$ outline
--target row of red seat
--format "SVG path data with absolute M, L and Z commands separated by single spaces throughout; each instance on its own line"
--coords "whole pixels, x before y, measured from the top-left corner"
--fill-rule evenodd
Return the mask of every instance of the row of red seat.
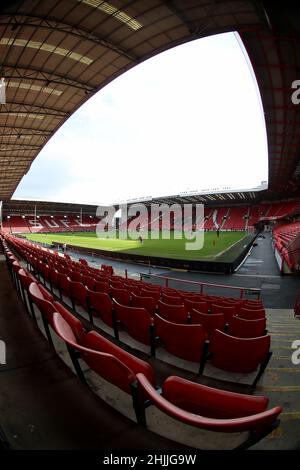
M 93 216 L 82 216 L 82 218 L 70 215 L 65 216 L 57 215 L 43 215 L 36 217 L 33 215 L 27 216 L 14 215 L 4 216 L 3 225 L 3 231 L 6 233 L 37 233 L 52 232 L 50 233 L 61 232 L 89 231 L 91 230 L 95 231 L 96 226 L 99 222 L 99 219 Z
M 202 295 L 188 291 L 166 288 L 139 280 L 128 279 L 117 276 L 113 276 L 113 269 L 109 266 L 102 266 L 102 272 L 81 262 L 72 261 L 68 255 L 61 255 L 56 252 L 46 249 L 22 239 L 17 239 L 10 236 L 10 240 L 14 245 L 15 249 L 19 250 L 22 255 L 37 271 L 42 270 L 48 270 L 43 265 L 57 269 L 58 271 L 69 275 L 70 279 L 82 282 L 93 290 L 95 283 L 99 280 L 104 281 L 115 288 L 126 289 L 139 295 L 148 296 L 159 297 L 164 294 L 166 303 L 175 303 L 182 302 L 182 298 L 187 299 L 191 299 L 196 302 L 204 301 L 210 303 L 223 303 L 227 305 L 234 305 L 238 308 L 243 306 L 248 309 L 253 308 L 264 308 L 260 300 L 251 300 L 217 296 Z M 110 278 L 103 279 L 103 270 L 110 275 Z M 107 283 L 103 288 L 108 289 Z M 47 273 L 44 273 L 48 281 Z
M 261 303 L 236 300 L 219 299 L 219 303 L 212 297 L 186 294 L 188 297 L 180 297 L 161 291 L 159 287 L 144 285 L 142 290 L 138 289 L 140 282 L 125 280 L 116 277 L 96 279 L 85 276 L 76 271 L 71 271 L 67 268 L 60 272 L 46 264 L 40 262 L 35 266 L 37 274 L 41 272 L 44 280 L 49 282 L 52 289 L 57 288 L 60 294 L 60 299 L 64 295 L 71 298 L 74 311 L 77 303 L 90 313 L 98 314 L 105 323 L 117 329 L 112 320 L 112 304 L 108 294 L 121 304 L 147 310 L 148 315 L 153 316 L 156 312 L 165 319 L 177 323 L 203 323 L 209 337 L 215 328 L 224 329 L 225 325 L 230 325 L 230 331 L 234 332 L 235 336 L 246 337 L 262 336 L 265 329 L 265 313 Z M 144 332 L 145 328 L 141 330 L 139 337 L 145 338 L 145 333 L 148 341 L 141 341 L 149 345 L 149 335 Z M 140 324 L 142 317 L 147 328 L 150 323 L 149 317 L 146 322 L 145 315 L 140 314 Z M 239 315 L 239 319 L 230 320 L 234 315 Z M 100 291 L 100 294 L 95 294 L 94 291 Z M 243 321 L 244 317 L 251 321 Z M 213 315 L 206 315 L 210 311 Z M 93 321 L 92 314 L 89 319 Z
M 90 321 L 93 322 L 93 314 L 99 315 L 106 324 L 113 328 L 115 336 L 119 340 L 118 328 L 121 324 L 134 339 L 151 347 L 151 354 L 155 354 L 156 342 L 154 338 L 158 336 L 167 350 L 178 357 L 195 362 L 200 362 L 200 372 L 202 372 L 208 356 L 206 349 L 206 341 L 210 339 L 209 354 L 211 363 L 220 364 L 224 370 L 239 372 L 253 372 L 259 367 L 258 373 L 253 385 L 254 387 L 263 372 L 271 355 L 270 350 L 270 338 L 265 333 L 265 313 L 261 302 L 245 302 L 235 299 L 227 304 L 227 299 L 222 299 L 224 304 L 214 304 L 216 298 L 208 298 L 204 301 L 205 296 L 187 297 L 180 297 L 168 294 L 158 286 L 143 285 L 142 293 L 147 292 L 145 296 L 138 295 L 129 289 L 136 287 L 141 281 L 131 281 L 113 277 L 102 280 L 94 280 L 91 289 L 78 280 L 69 279 L 82 279 L 82 274 L 77 272 L 59 272 L 40 261 L 33 264 L 36 274 L 42 273 L 44 281 L 48 280 L 52 290 L 57 287 L 62 301 L 64 295 L 71 299 L 73 308 L 76 312 L 76 305 L 80 305 L 90 316 Z M 219 351 L 218 342 L 224 343 L 223 347 L 228 353 L 228 357 L 223 353 L 221 362 L 211 351 Z M 251 344 L 241 338 L 253 338 Z M 229 334 L 222 331 L 216 334 L 215 330 L 225 330 L 225 326 Z M 240 357 L 241 361 L 233 360 L 234 355 Z M 94 292 L 95 288 L 99 288 L 101 292 Z M 244 319 L 243 314 L 247 319 L 250 315 L 251 320 Z M 248 303 L 251 308 L 244 308 Z
M 289 268 L 292 270 L 299 269 L 300 263 L 300 223 L 298 220 L 297 222 L 285 223 L 279 225 L 273 229 L 273 240 L 275 248 Z
M 138 423 L 146 424 L 146 402 L 156 406 L 162 411 L 176 419 L 193 426 L 217 432 L 240 432 L 247 431 L 247 438 L 238 448 L 246 448 L 257 442 L 278 426 L 278 417 L 282 410 L 280 406 L 267 410 L 268 401 L 267 397 L 257 397 L 224 391 L 205 386 L 174 376 L 167 378 L 163 384 L 161 393 L 157 390 L 155 373 L 152 367 L 147 363 L 130 354 L 93 331 L 86 332 L 81 322 L 68 310 L 60 303 L 54 300 L 52 296 L 43 286 L 36 283 L 34 277 L 23 268 L 4 242 L 5 253 L 8 264 L 24 299 L 28 298 L 29 306 L 35 319 L 33 304 L 35 304 L 41 312 L 46 333 L 52 347 L 50 328 L 65 342 L 75 369 L 82 381 L 86 382 L 78 358 L 79 357 L 95 372 L 127 393 L 131 394 Z

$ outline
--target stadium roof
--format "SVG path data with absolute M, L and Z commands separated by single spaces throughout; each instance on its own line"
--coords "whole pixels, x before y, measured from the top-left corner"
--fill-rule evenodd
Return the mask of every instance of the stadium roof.
M 33 161 L 48 140 L 70 115 L 84 102 L 113 79 L 127 70 L 154 55 L 176 45 L 205 36 L 228 31 L 238 31 L 245 45 L 255 71 L 262 97 L 268 136 L 270 193 L 285 194 L 294 192 L 299 194 L 300 161 L 299 157 L 300 133 L 299 105 L 291 103 L 292 82 L 300 78 L 298 72 L 300 65 L 299 32 L 300 25 L 298 8 L 286 0 L 280 8 L 272 1 L 236 0 L 229 1 L 215 0 L 147 0 L 139 1 L 111 0 L 107 1 L 95 0 L 1 0 L 0 29 L 1 77 L 5 77 L 7 85 L 6 104 L 0 104 L 0 200 L 8 200 L 14 192 L 23 175 L 27 173 Z

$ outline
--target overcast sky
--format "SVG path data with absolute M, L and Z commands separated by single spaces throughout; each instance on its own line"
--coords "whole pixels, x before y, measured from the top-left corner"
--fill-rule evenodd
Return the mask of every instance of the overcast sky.
M 227 33 L 198 40 L 163 53 L 132 69 L 108 85 L 85 104 L 65 123 L 39 154 L 14 194 L 14 198 L 22 198 L 85 203 L 107 204 L 147 196 L 160 196 L 224 186 L 241 189 L 252 188 L 267 180 L 268 169 L 265 124 L 257 85 L 243 49 L 233 33 Z

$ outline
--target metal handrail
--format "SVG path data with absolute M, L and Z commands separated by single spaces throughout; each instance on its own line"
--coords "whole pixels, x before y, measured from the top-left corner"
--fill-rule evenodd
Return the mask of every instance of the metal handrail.
M 218 288 L 222 288 L 236 290 L 240 291 L 240 298 L 243 299 L 246 291 L 257 295 L 257 299 L 260 299 L 261 289 L 257 288 L 250 288 L 246 287 L 234 286 L 219 284 L 210 283 L 199 281 L 195 281 L 175 278 L 173 277 L 167 277 L 159 275 L 147 273 L 140 273 L 140 279 L 142 280 L 144 275 L 145 276 L 159 279 L 163 279 L 165 282 L 165 287 L 169 287 L 169 281 L 174 281 L 180 283 L 184 283 L 188 284 L 197 285 L 200 287 L 200 294 L 203 294 L 204 288 L 206 286 Z

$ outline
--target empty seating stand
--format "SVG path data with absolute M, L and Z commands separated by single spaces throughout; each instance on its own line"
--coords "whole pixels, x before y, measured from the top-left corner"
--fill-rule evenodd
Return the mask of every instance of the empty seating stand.
M 35 305 L 40 311 L 48 341 L 54 348 L 51 332 L 52 328 L 66 345 L 76 372 L 81 380 L 86 383 L 85 375 L 79 362 L 83 361 L 98 375 L 131 396 L 137 421 L 141 424 L 145 424 L 145 407 L 149 405 L 149 400 L 160 408 L 162 398 L 168 402 L 173 417 L 194 426 L 219 432 L 226 428 L 230 432 L 241 430 L 249 432 L 250 438 L 243 443 L 244 448 L 259 440 L 277 425 L 276 418 L 281 410 L 278 406 L 276 410 L 266 410 L 267 401 L 255 402 L 249 398 L 242 402 L 235 393 L 235 399 L 226 392 L 201 386 L 183 379 L 171 377 L 164 382 L 162 396 L 156 386 L 155 374 L 151 365 L 124 350 L 95 331 L 86 331 L 84 324 L 59 301 L 55 300 L 56 295 L 45 288 L 48 284 L 51 289 L 62 287 L 64 298 L 73 301 L 73 308 L 78 304 L 87 309 L 91 315 L 97 315 L 113 320 L 118 318 L 131 337 L 151 346 L 151 354 L 160 341 L 170 353 L 189 361 L 198 362 L 201 374 L 208 356 L 211 363 L 216 367 L 245 373 L 259 369 L 254 385 L 262 374 L 270 356 L 270 340 L 268 335 L 255 338 L 237 338 L 220 331 L 221 324 L 210 326 L 205 321 L 206 317 L 222 318 L 222 327 L 226 316 L 222 313 L 212 313 L 212 307 L 218 298 L 207 296 L 206 303 L 211 313 L 199 313 L 202 323 L 186 323 L 193 320 L 184 304 L 166 304 L 159 299 L 158 305 L 169 313 L 175 310 L 186 313 L 185 323 L 176 323 L 161 317 L 156 312 L 156 297 L 166 299 L 176 298 L 185 300 L 184 293 L 170 289 L 152 288 L 144 283 L 135 282 L 123 283 L 124 288 L 120 289 L 120 278 L 113 276 L 112 283 L 107 277 L 110 293 L 91 291 L 83 282 L 84 265 L 77 275 L 78 263 L 64 259 L 61 271 L 60 265 L 50 253 L 44 251 L 39 253 L 39 249 L 19 239 L 15 246 L 34 269 L 34 274 L 40 274 L 46 286 L 36 283 L 37 279 L 25 270 L 10 252 L 6 252 L 8 264 L 17 281 L 16 285 L 24 287 L 24 294 L 20 288 L 21 297 L 28 297 L 30 306 Z M 230 316 L 238 324 L 249 321 L 258 326 L 257 320 L 247 320 L 237 317 L 243 308 L 256 312 L 263 310 L 260 302 L 236 302 L 235 309 L 236 315 Z M 129 291 L 133 285 L 147 287 L 140 290 L 154 295 L 146 296 L 151 305 L 152 313 L 147 310 L 146 306 L 132 305 L 134 298 Z M 112 289 L 124 291 L 129 295 L 129 305 L 122 305 L 114 299 Z M 212 416 L 219 400 L 225 405 L 219 416 Z M 42 260 L 46 260 L 47 266 L 53 268 L 53 285 L 51 279 L 51 269 L 45 269 Z M 135 301 L 145 302 L 145 297 L 135 295 Z M 219 353 L 219 345 L 223 345 L 223 357 Z M 259 323 L 260 327 L 265 325 L 265 317 Z M 193 423 L 192 414 L 197 418 L 197 424 Z M 196 301 L 206 297 L 195 295 Z M 237 422 L 231 428 L 229 421 Z M 79 285 L 82 287 L 83 296 L 79 292 Z M 250 359 L 245 352 L 250 349 Z M 64 282 L 60 285 L 59 274 Z M 193 398 L 199 396 L 199 403 Z M 240 364 L 244 363 L 243 371 Z M 261 407 L 259 412 L 256 406 Z M 216 422 L 222 420 L 222 424 Z

